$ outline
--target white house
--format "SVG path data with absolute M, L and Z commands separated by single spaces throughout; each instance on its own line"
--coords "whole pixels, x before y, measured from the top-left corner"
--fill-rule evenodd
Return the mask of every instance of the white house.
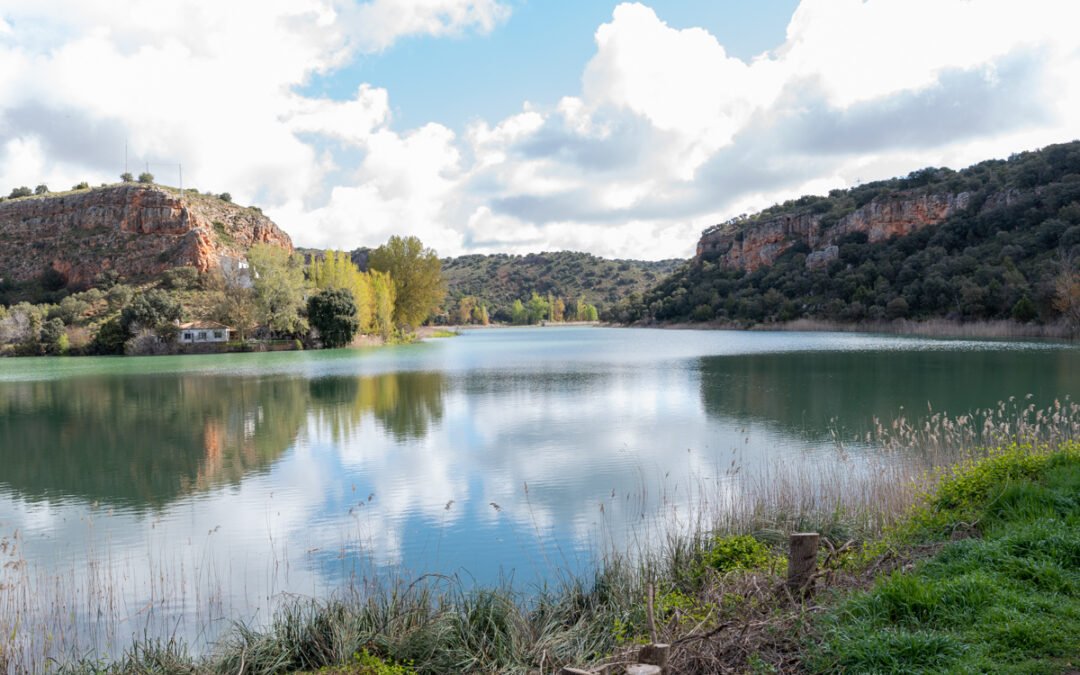
M 196 321 L 179 325 L 179 343 L 184 344 L 219 343 L 228 342 L 230 329 L 222 324 L 210 321 Z

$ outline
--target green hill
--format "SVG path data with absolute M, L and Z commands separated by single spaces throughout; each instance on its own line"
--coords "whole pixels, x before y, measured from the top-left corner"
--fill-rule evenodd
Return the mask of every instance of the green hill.
M 611 318 L 624 321 L 767 323 L 805 318 L 844 321 L 944 318 L 961 321 L 1008 319 L 1024 322 L 1080 321 L 1080 141 L 983 162 L 959 171 L 931 167 L 898 178 L 830 192 L 828 196 L 807 196 L 705 230 L 696 256 L 644 295 L 640 302 L 624 301 L 608 313 Z
M 568 300 L 584 296 L 587 302 L 597 306 L 602 312 L 620 301 L 643 293 L 669 274 L 683 261 L 679 260 L 648 261 L 634 260 L 611 260 L 580 252 L 561 251 L 521 255 L 469 255 L 443 259 L 443 273 L 449 288 L 444 308 L 449 312 L 465 296 L 473 296 L 487 304 L 494 320 L 509 320 L 510 308 L 515 299 L 527 300 L 533 292 L 563 297 Z

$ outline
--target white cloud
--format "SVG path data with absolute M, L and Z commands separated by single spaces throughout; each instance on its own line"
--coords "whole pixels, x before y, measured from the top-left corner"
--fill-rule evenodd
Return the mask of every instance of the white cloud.
M 510 9 L 496 0 L 372 0 L 362 4 L 350 13 L 350 23 L 354 38 L 363 50 L 374 51 L 385 49 L 402 37 L 417 35 L 459 35 L 472 28 L 480 32 L 489 32 L 510 15 Z
M 895 175 L 929 164 L 959 165 L 1080 136 L 1079 41 L 1072 30 L 1080 11 L 1069 3 L 948 0 L 804 0 L 789 23 L 784 44 L 748 62 L 732 56 L 704 29 L 674 29 L 643 4 L 622 3 L 596 32 L 596 53 L 582 68 L 582 90 L 502 119 L 476 122 L 458 133 L 436 122 L 413 130 L 394 128 L 393 87 L 357 82 L 354 97 L 338 101 L 299 94 L 308 79 L 348 64 L 358 53 L 380 51 L 409 36 L 452 36 L 496 30 L 511 10 L 496 0 L 415 0 L 411 2 L 323 0 L 132 2 L 122 6 L 103 0 L 0 1 L 0 187 L 115 180 L 127 142 L 135 171 L 147 160 L 163 183 L 176 181 L 174 165 L 182 161 L 187 185 L 230 192 L 238 201 L 258 203 L 303 245 L 346 247 L 380 244 L 389 234 L 415 234 L 446 256 L 475 249 L 522 251 L 581 247 L 598 254 L 656 258 L 691 254 L 699 229 L 736 213 L 760 208 L 809 188 L 824 189 Z

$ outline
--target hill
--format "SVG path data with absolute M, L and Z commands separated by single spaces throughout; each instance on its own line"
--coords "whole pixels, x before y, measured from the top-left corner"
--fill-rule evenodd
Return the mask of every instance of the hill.
M 827 196 L 807 196 L 704 230 L 695 257 L 650 291 L 637 303 L 621 302 L 613 317 L 625 321 L 712 321 L 758 323 L 810 318 L 845 321 L 944 318 L 963 321 L 998 319 L 1051 322 L 1080 309 L 1080 285 L 1075 264 L 1080 260 L 1080 141 L 980 163 L 960 171 L 929 167 L 903 177 L 830 192 Z
M 47 291 L 62 288 L 78 289 L 93 286 L 100 274 L 110 272 L 134 283 L 152 280 L 168 269 L 190 265 L 202 273 L 219 269 L 223 261 L 240 259 L 253 244 L 263 242 L 292 250 L 291 238 L 256 208 L 245 208 L 216 197 L 149 184 L 123 183 L 109 186 L 3 200 L 0 204 L 0 278 L 8 289 L 42 284 Z
M 443 273 L 448 286 L 445 308 L 448 312 L 457 306 L 462 297 L 473 296 L 487 304 L 493 319 L 509 320 L 511 306 L 515 299 L 527 300 L 533 292 L 574 299 L 584 296 L 587 302 L 603 310 L 635 294 L 640 295 L 674 270 L 681 260 L 646 261 L 634 260 L 611 260 L 580 252 L 561 251 L 521 255 L 496 254 L 492 255 L 469 255 L 443 259 Z

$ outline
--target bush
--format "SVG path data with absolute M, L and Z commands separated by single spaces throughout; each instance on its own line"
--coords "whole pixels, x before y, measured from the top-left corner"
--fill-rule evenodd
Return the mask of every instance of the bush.
M 34 193 L 37 195 L 43 195 L 48 193 L 49 189 L 47 185 L 43 184 L 40 184 L 35 188 Z
M 95 354 L 104 355 L 114 355 L 124 353 L 125 342 L 129 339 L 130 335 L 126 329 L 121 324 L 118 318 L 114 318 L 101 325 L 90 344 L 89 351 Z
M 890 301 L 886 306 L 886 313 L 890 319 L 897 319 L 906 317 L 909 310 L 909 306 L 906 300 L 902 297 L 897 297 Z
M 146 172 L 141 172 L 138 177 L 138 182 L 146 184 L 153 183 L 154 181 L 154 177 L 152 173 Z
M 181 313 L 181 307 L 178 301 L 168 293 L 157 289 L 153 289 L 147 292 L 137 295 L 132 300 L 121 312 L 120 320 L 125 330 L 132 332 L 139 328 L 148 329 L 154 329 L 162 324 L 179 320 Z
M 68 339 L 65 333 L 63 321 L 58 318 L 53 318 L 44 323 L 41 329 L 39 339 L 42 351 L 46 354 L 53 355 L 58 355 L 66 352 L 69 344 Z
M 1014 320 L 1022 323 L 1026 323 L 1034 320 L 1037 316 L 1037 310 L 1033 302 L 1025 295 L 1016 302 L 1012 310 L 1012 316 Z
M 29 196 L 33 194 L 29 187 L 24 186 L 13 189 L 9 195 L 9 199 L 14 199 Z
M 125 172 L 120 175 L 121 182 L 133 182 L 135 177 L 129 172 Z
M 162 275 L 162 283 L 165 288 L 176 290 L 189 290 L 197 286 L 199 282 L 199 273 L 194 267 L 188 266 L 181 266 L 165 271 Z
M 73 186 L 72 189 L 76 191 L 81 190 L 86 190 L 90 188 L 89 184 L 85 180 Z
M 694 577 L 702 578 L 708 570 L 721 574 L 735 571 L 770 570 L 778 567 L 783 558 L 772 553 L 768 547 L 748 534 L 716 538 L 709 549 L 702 555 L 700 562 L 695 568 Z
M 231 194 L 227 192 L 223 192 L 218 195 L 218 198 L 226 202 L 231 202 L 232 200 Z

